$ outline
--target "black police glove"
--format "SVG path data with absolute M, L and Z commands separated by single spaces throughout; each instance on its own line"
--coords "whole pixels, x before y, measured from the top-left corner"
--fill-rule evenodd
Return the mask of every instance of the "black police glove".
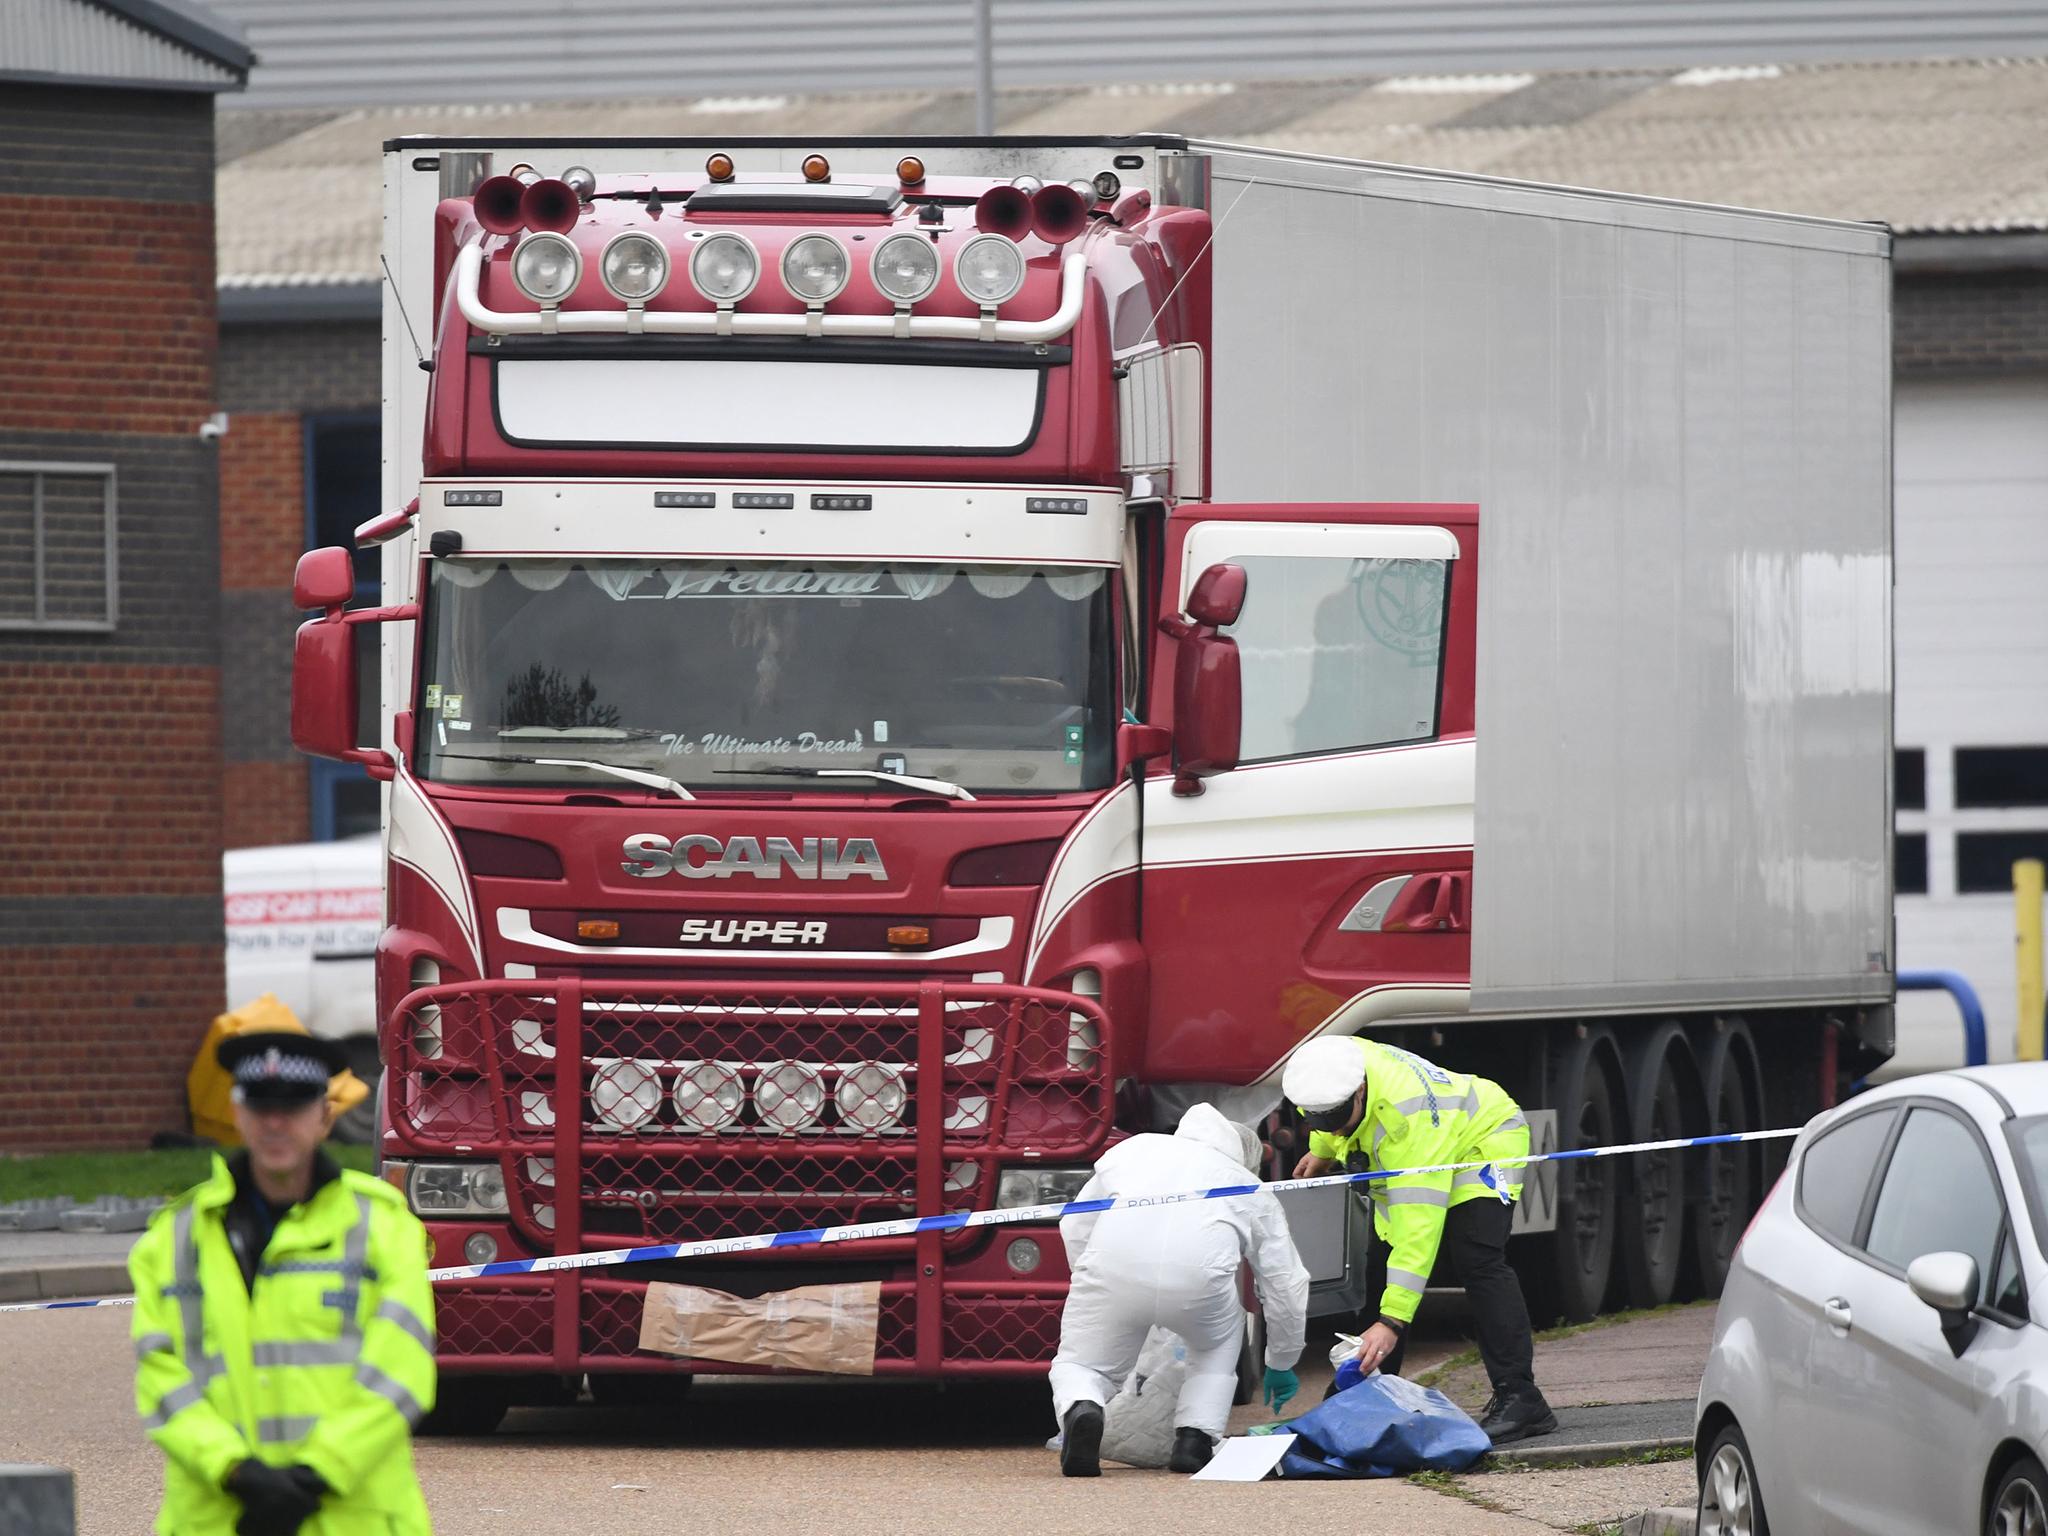
M 235 1526 L 237 1536 L 295 1536 L 301 1525 L 317 1511 L 321 1497 L 304 1486 L 289 1469 L 274 1467 L 252 1458 L 236 1464 L 225 1480 L 224 1487 L 243 1504 L 243 1512 Z

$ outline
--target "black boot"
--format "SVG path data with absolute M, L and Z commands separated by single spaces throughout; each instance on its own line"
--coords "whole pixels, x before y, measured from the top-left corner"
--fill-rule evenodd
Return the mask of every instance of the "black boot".
M 1558 1421 L 1540 1391 L 1533 1386 L 1510 1397 L 1497 1396 L 1489 1402 L 1480 1426 L 1496 1446 L 1551 1433 L 1557 1429 Z
M 1190 1427 L 1178 1427 L 1169 1462 L 1169 1470 L 1178 1473 L 1192 1473 L 1200 1470 L 1210 1462 L 1214 1453 L 1213 1441 L 1204 1431 Z
M 1060 1461 L 1062 1473 L 1067 1477 L 1096 1477 L 1100 1475 L 1099 1451 L 1104 1428 L 1104 1410 L 1100 1404 L 1084 1400 L 1073 1403 L 1062 1418 L 1063 1440 Z

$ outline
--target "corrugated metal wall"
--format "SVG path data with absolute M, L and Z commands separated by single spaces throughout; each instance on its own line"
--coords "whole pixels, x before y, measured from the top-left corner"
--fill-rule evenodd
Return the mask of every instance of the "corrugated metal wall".
M 1325 0 L 994 0 L 997 77 L 1002 86 L 1361 75 L 2048 53 L 2048 7 L 2039 0 L 1492 0 Z M 261 61 L 232 107 L 752 94 L 830 90 L 972 87 L 973 0 L 781 0 L 754 6 L 647 0 L 208 0 L 213 9 L 246 27 Z
M 236 75 L 221 64 L 98 6 L 73 0 L 7 0 L 0 4 L 0 73 L 47 75 L 104 81 L 113 80 L 159 83 L 170 86 L 215 88 L 233 83 Z

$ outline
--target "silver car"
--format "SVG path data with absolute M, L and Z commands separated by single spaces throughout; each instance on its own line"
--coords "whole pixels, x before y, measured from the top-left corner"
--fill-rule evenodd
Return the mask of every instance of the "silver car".
M 2048 1143 L 2048 1064 L 2019 1064 L 1921 1076 L 1890 1083 L 1814 1119 L 1797 1140 L 1786 1170 L 1741 1242 L 1725 1287 L 1697 1408 L 1698 1536 L 1961 1536 L 2048 1536 Z

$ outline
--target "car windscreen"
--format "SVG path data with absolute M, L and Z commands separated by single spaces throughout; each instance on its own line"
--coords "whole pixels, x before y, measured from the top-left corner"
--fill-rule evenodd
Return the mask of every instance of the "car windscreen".
M 650 771 L 699 789 L 791 788 L 793 778 L 820 769 L 876 769 L 949 781 L 977 793 L 1070 791 L 1107 785 L 1114 769 L 1112 583 L 1102 568 L 1016 565 L 744 562 L 682 559 L 553 559 L 466 557 L 433 559 L 424 614 L 417 757 L 422 776 L 466 786 L 545 786 L 604 792 L 619 783 L 532 759 L 574 759 Z M 873 792 L 875 780 L 825 778 L 815 788 Z

